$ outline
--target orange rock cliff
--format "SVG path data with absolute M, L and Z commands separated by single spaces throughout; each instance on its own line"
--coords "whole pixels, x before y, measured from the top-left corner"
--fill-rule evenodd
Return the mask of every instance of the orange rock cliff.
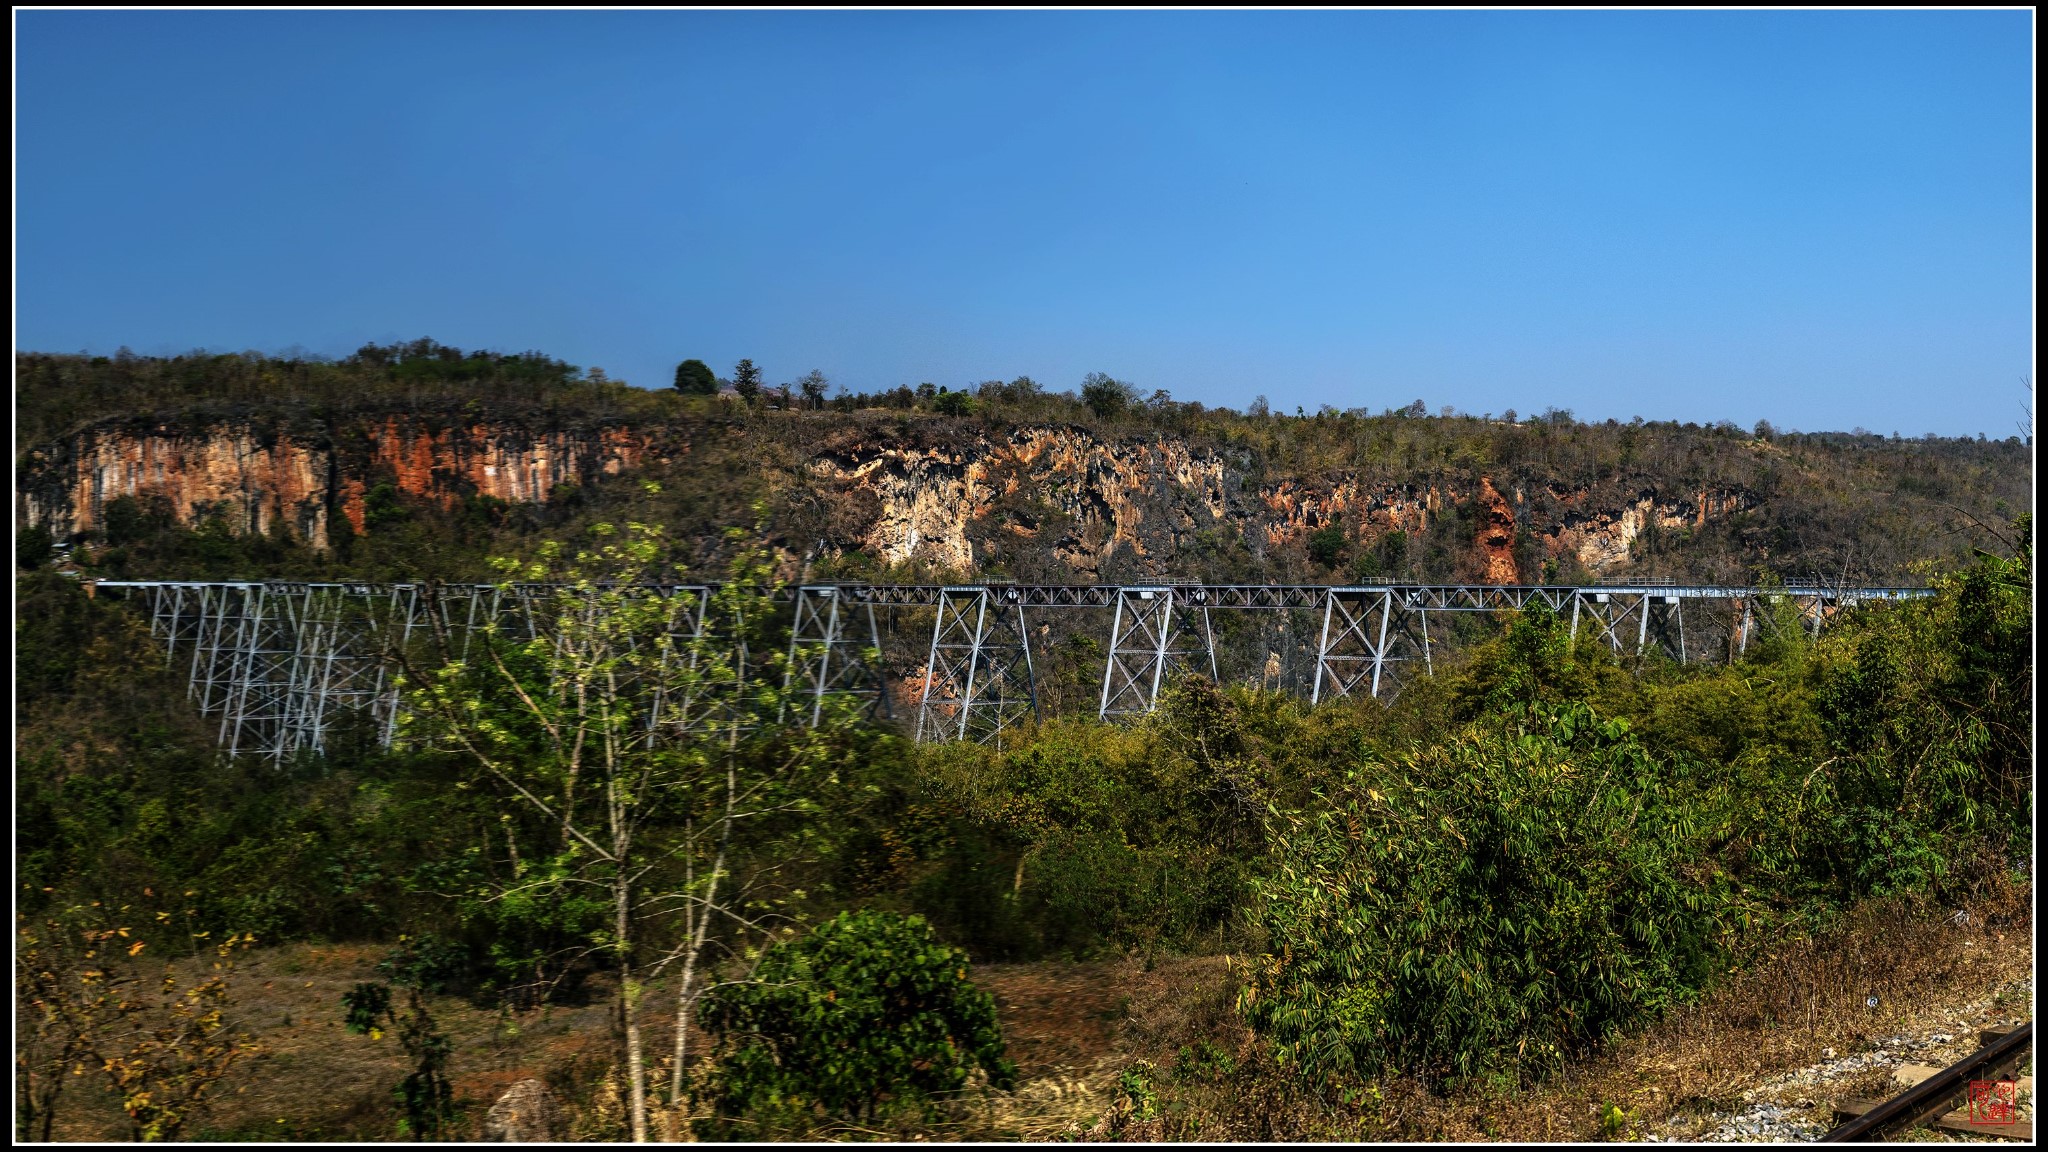
M 1334 474 L 1247 482 L 1250 462 L 1241 451 L 1200 446 L 1169 436 L 1110 438 L 1069 426 L 1020 428 L 915 444 L 847 430 L 804 448 L 758 455 L 769 468 L 783 465 L 824 491 L 857 498 L 863 513 L 839 538 L 812 542 L 829 551 L 858 548 L 887 562 L 921 559 L 959 570 L 975 570 L 1019 549 L 1039 549 L 1075 576 L 1090 577 L 1122 549 L 1147 573 L 1171 574 L 1178 553 L 1206 539 L 1239 537 L 1260 554 L 1299 546 L 1308 534 L 1335 523 L 1359 545 L 1396 530 L 1420 535 L 1461 509 L 1471 530 L 1463 576 L 1492 583 L 1535 581 L 1542 574 L 1522 569 L 1533 560 L 1569 562 L 1594 575 L 1621 567 L 1645 529 L 1695 527 L 1754 503 L 1740 493 L 1696 492 L 1673 498 L 1642 490 L 1545 489 L 1533 503 L 1519 486 L 1504 495 L 1491 476 L 1405 484 Z M 109 502 L 121 496 L 162 497 L 184 523 L 217 513 L 237 532 L 271 533 L 280 523 L 318 549 L 328 547 L 339 516 L 361 534 L 367 491 L 380 481 L 445 505 L 474 493 L 514 503 L 546 503 L 563 486 L 686 463 L 688 434 L 615 426 L 572 432 L 389 416 L 353 425 L 346 434 L 297 433 L 228 422 L 198 428 L 102 426 L 28 455 L 18 470 L 17 520 L 47 527 L 61 538 L 95 530 Z

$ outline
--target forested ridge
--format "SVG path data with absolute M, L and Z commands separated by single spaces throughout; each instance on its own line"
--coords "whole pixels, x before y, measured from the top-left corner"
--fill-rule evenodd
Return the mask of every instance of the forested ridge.
M 1315 1118 L 1278 1135 L 1367 1137 L 1405 1131 L 1379 1101 L 1400 1082 L 1440 1095 L 1535 1086 L 1700 1000 L 1775 950 L 1837 930 L 1874 905 L 1938 917 L 1960 908 L 2024 935 L 2031 905 L 2033 591 L 2028 445 L 1676 427 L 1387 414 L 1285 417 L 1200 410 L 1094 377 L 1072 398 L 1013 383 L 932 395 L 764 400 L 633 390 L 534 355 L 498 359 L 418 345 L 341 361 L 17 358 L 27 442 L 42 444 L 95 421 L 237 411 L 286 421 L 372 406 L 505 406 L 532 419 L 673 421 L 733 430 L 693 457 L 718 488 L 640 472 L 536 508 L 376 496 L 368 530 L 321 553 L 300 540 L 175 522 L 134 501 L 71 552 L 86 575 L 305 576 L 339 573 L 555 581 L 542 637 L 491 636 L 460 652 L 427 638 L 404 655 L 406 723 L 386 748 L 364 718 L 342 719 L 326 751 L 283 763 L 225 759 L 135 607 L 56 569 L 55 541 L 18 540 L 16 666 L 18 1137 L 43 1138 L 110 1106 L 136 1138 L 276 1136 L 285 1120 L 233 1121 L 232 1096 L 264 1067 L 255 1012 L 184 968 L 298 942 L 370 948 L 381 962 L 332 1017 L 406 1063 L 347 1134 L 420 1138 L 476 1133 L 483 1107 L 449 1091 L 463 1066 L 443 1033 L 455 1002 L 521 1022 L 598 1001 L 616 1022 L 596 1062 L 546 1072 L 585 1136 L 1015 1135 L 959 1102 L 1029 1099 L 975 966 L 1223 956 L 1232 991 L 1170 1064 L 1119 1067 L 1100 1134 L 1271 1137 L 1271 1100 Z M 1386 699 L 1324 703 L 1188 677 L 1133 724 L 1061 719 L 1008 732 L 1000 746 L 916 743 L 835 704 L 814 728 L 789 725 L 778 672 L 788 633 L 768 601 L 820 512 L 740 463 L 851 426 L 940 440 L 1015 421 L 1235 445 L 1267 473 L 1483 467 L 1501 484 L 1635 468 L 1748 485 L 1765 523 L 1817 533 L 1852 520 L 1869 574 L 1915 577 L 1937 595 L 1843 611 L 1816 638 L 1784 614 L 1745 652 L 1711 664 L 1619 656 L 1533 607 Z M 1261 557 L 1219 545 L 1207 573 L 1329 578 L 1457 563 L 1448 529 L 1439 556 L 1348 536 Z M 630 589 L 678 571 L 727 579 L 712 617 L 734 622 L 714 645 L 673 648 L 665 606 Z M 1669 547 L 1744 576 L 1741 526 L 1645 548 L 1645 571 Z M 841 555 L 839 572 L 921 578 L 931 571 Z M 1864 482 L 1889 484 L 1890 502 L 1829 501 Z M 1905 533 L 1896 519 L 1954 508 L 1945 526 Z
M 2011 518 L 2032 510 L 2030 442 L 1809 431 L 1645 421 L 1576 422 L 1568 412 L 1430 415 L 1422 402 L 1285 416 L 1259 400 L 1242 412 L 1189 403 L 1098 373 L 1064 393 L 1022 378 L 944 390 L 928 384 L 872 394 L 831 393 L 821 374 L 740 394 L 703 394 L 704 376 L 679 377 L 689 388 L 636 388 L 537 353 L 466 352 L 427 341 L 365 348 L 342 360 L 199 354 L 178 357 L 17 355 L 17 481 L 37 491 L 80 435 L 95 430 L 164 435 L 227 427 L 325 452 L 363 491 L 345 517 L 337 504 L 322 513 L 332 547 L 316 548 L 284 517 L 260 535 L 201 506 L 182 516 L 147 491 L 107 501 L 78 561 L 88 574 L 190 578 L 252 575 L 481 578 L 489 555 L 521 552 L 631 510 L 708 544 L 696 561 L 714 565 L 718 528 L 753 520 L 752 505 L 768 502 L 763 537 L 822 578 L 921 579 L 993 574 L 1028 580 L 1104 580 L 1159 573 L 1222 580 L 1476 579 L 1484 570 L 1473 544 L 1488 528 L 1482 481 L 1511 500 L 1512 558 L 1522 581 L 1589 582 L 1597 575 L 1638 575 L 1748 584 L 1760 575 L 1869 583 L 1924 583 L 1930 563 L 1957 563 L 2000 541 Z M 1218 466 L 1231 489 L 1230 521 L 1152 549 L 1157 559 L 1111 549 L 1080 573 L 1049 543 L 1087 509 L 987 453 L 1040 430 L 1114 454 L 1159 444 Z M 406 481 L 367 446 L 397 416 L 423 433 L 488 425 L 496 436 L 576 438 L 630 432 L 646 462 L 518 501 L 488 494 L 452 472 Z M 970 562 L 917 550 L 886 556 L 865 545 L 874 497 L 821 474 L 820 465 L 870 466 L 881 456 L 923 455 L 952 469 L 983 459 L 997 496 L 963 526 Z M 1621 546 L 1627 557 L 1595 573 L 1544 537 L 1586 516 L 1618 515 L 1640 499 L 1666 509 Z M 1353 501 L 1447 499 L 1420 527 L 1403 528 Z M 666 478 L 663 494 L 649 498 L 633 481 L 641 473 Z M 1158 531 L 1173 509 L 1147 506 L 1144 531 Z

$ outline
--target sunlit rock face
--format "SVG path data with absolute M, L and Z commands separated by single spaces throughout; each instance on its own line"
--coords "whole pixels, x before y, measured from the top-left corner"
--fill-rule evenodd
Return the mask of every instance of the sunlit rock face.
M 342 438 L 325 431 L 293 432 L 229 423 L 198 428 L 90 429 L 62 445 L 30 453 L 19 474 L 17 517 L 63 537 L 100 528 L 107 503 L 124 496 L 163 499 L 183 524 L 217 513 L 238 533 L 271 533 L 280 522 L 316 548 L 327 548 L 334 516 L 346 517 L 355 531 L 364 531 L 364 498 L 371 485 L 385 478 L 403 492 L 446 504 L 468 495 L 487 495 L 513 503 L 543 503 L 564 484 L 581 484 L 640 465 L 646 456 L 645 439 L 625 429 L 536 433 L 505 425 L 437 425 L 393 417 L 353 428 Z
M 967 431 L 920 429 L 913 437 L 851 424 L 805 437 L 765 424 L 729 430 L 780 490 L 799 480 L 859 512 L 834 521 L 824 539 L 784 542 L 818 552 L 859 550 L 891 564 L 914 560 L 961 572 L 1020 566 L 1073 579 L 1097 579 L 1115 557 L 1116 577 L 1187 574 L 1201 550 L 1239 546 L 1260 569 L 1294 568 L 1311 533 L 1336 525 L 1355 547 L 1370 547 L 1390 533 L 1453 532 L 1452 558 L 1462 578 L 1502 584 L 1537 580 L 1534 563 L 1567 560 L 1595 576 L 1624 566 L 1644 530 L 1695 527 L 1754 505 L 1744 494 L 1702 491 L 1669 496 L 1642 487 L 1546 488 L 1532 492 L 1478 472 L 1407 483 L 1341 471 L 1282 476 L 1257 467 L 1249 450 L 1162 435 L 1113 437 L 1070 426 Z M 690 484 L 692 427 L 536 429 L 509 423 L 385 415 L 299 431 L 225 422 L 194 428 L 110 423 L 27 455 L 18 469 L 17 519 L 65 537 L 99 528 L 108 502 L 123 496 L 161 498 L 186 524 L 219 513 L 233 532 L 270 533 L 281 527 L 324 549 L 339 518 L 363 534 L 366 496 L 377 483 L 445 505 L 479 494 L 515 504 L 544 504 L 565 489 L 636 471 Z

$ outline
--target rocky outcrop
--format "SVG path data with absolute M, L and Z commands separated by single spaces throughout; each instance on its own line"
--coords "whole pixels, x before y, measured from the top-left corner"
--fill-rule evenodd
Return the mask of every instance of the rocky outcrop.
M 565 1134 L 559 1105 L 543 1080 L 529 1078 L 511 1085 L 490 1108 L 483 1121 L 483 1140 L 487 1142 L 552 1142 L 562 1139 Z
M 859 546 L 892 563 L 919 557 L 962 570 L 976 566 L 975 522 L 1017 538 L 1036 540 L 1069 568 L 1087 572 L 1120 547 L 1128 546 L 1138 558 L 1149 558 L 1196 530 L 1221 525 L 1228 517 L 1225 460 L 1180 441 L 1105 442 L 1076 429 L 1025 428 L 997 442 L 977 438 L 955 447 L 915 449 L 880 442 L 815 458 L 808 464 L 815 478 L 830 485 L 866 487 L 879 501 L 879 511 Z
M 86 431 L 64 445 L 30 453 L 19 474 L 17 515 L 24 523 L 44 526 L 60 538 L 93 531 L 103 524 L 106 504 L 122 496 L 162 499 L 180 522 L 191 523 L 217 513 L 238 533 L 269 533 L 280 523 L 319 549 L 328 547 L 335 517 L 345 517 L 356 532 L 365 530 L 365 494 L 382 481 L 412 495 L 448 504 L 468 495 L 484 495 L 515 503 L 543 503 L 564 484 L 581 485 L 644 463 L 649 458 L 647 438 L 620 427 L 582 433 L 534 433 L 503 424 L 443 424 L 389 417 L 341 429 L 292 430 L 223 423 L 198 429 L 113 427 Z
M 1122 574 L 1185 575 L 1190 551 L 1239 541 L 1261 561 L 1302 550 L 1310 534 L 1335 525 L 1356 546 L 1369 547 L 1392 531 L 1418 536 L 1452 520 L 1461 576 L 1501 584 L 1541 578 L 1523 566 L 1543 558 L 1599 575 L 1626 563 L 1636 539 L 1649 528 L 1695 527 L 1753 504 L 1741 493 L 1699 491 L 1672 498 L 1641 487 L 1541 488 L 1536 501 L 1484 474 L 1407 483 L 1343 472 L 1259 478 L 1250 450 L 1165 436 L 1112 438 L 1072 426 L 1019 427 L 1004 431 L 818 423 L 727 427 L 745 459 L 831 498 L 823 503 L 843 511 L 805 541 L 828 552 L 858 549 L 889 563 L 917 560 L 965 573 L 1028 556 L 1042 572 L 1083 579 L 1097 577 L 1115 557 Z M 97 529 L 110 502 L 122 495 L 161 499 L 182 523 L 220 514 L 237 533 L 268 533 L 281 525 L 316 547 L 327 547 L 339 523 L 364 534 L 369 498 L 378 484 L 445 505 L 477 495 L 515 503 L 546 503 L 562 490 L 637 469 L 670 466 L 688 486 L 692 428 L 529 430 L 513 424 L 388 415 L 302 430 L 226 422 L 203 427 L 108 425 L 28 456 L 19 470 L 17 515 L 64 538 Z
M 1638 493 L 1619 507 L 1592 508 L 1587 491 L 1551 492 L 1552 497 L 1568 510 L 1560 520 L 1543 528 L 1545 550 L 1552 556 L 1572 555 L 1587 571 L 1599 574 L 1626 563 L 1635 540 L 1648 528 L 1679 529 L 1703 527 L 1709 520 L 1754 507 L 1754 501 L 1741 492 L 1699 492 L 1682 499 L 1661 499 L 1653 492 Z

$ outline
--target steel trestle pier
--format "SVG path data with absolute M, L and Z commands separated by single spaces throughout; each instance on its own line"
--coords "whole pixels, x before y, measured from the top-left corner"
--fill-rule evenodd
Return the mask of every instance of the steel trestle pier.
M 1190 672 L 1221 681 L 1223 665 L 1215 612 L 1243 609 L 1313 616 L 1314 677 L 1304 688 L 1314 703 L 1343 696 L 1384 696 L 1413 675 L 1430 673 L 1459 616 L 1516 611 L 1537 602 L 1619 656 L 1661 655 L 1676 661 L 1736 658 L 1761 631 L 1788 619 L 1815 633 L 1840 611 L 1864 603 L 1928 596 L 1930 589 L 1805 585 L 1760 588 L 1643 582 L 1595 586 L 1396 584 L 1346 586 L 1215 584 L 1169 580 L 1130 586 L 990 582 L 965 585 L 808 584 L 774 590 L 777 602 L 788 606 L 787 719 L 817 724 L 828 697 L 850 697 L 870 716 L 889 718 L 892 694 L 916 709 L 912 731 L 918 741 L 999 741 L 1003 732 L 1041 713 L 1033 646 L 1057 618 L 1108 627 L 1097 716 L 1114 721 L 1151 712 L 1174 676 Z M 459 653 L 486 624 L 529 638 L 539 634 L 536 616 L 559 591 L 554 585 L 138 581 L 95 581 L 89 588 L 135 599 L 227 754 L 281 759 L 326 747 L 340 723 L 356 723 L 385 746 L 394 741 L 402 705 L 391 674 L 392 655 L 426 628 Z M 888 652 L 877 614 L 907 609 L 935 612 L 920 671 L 902 675 L 893 693 L 883 669 L 905 667 L 909 654 Z M 671 603 L 670 641 L 688 646 L 718 631 L 705 615 L 716 584 L 651 586 Z M 692 701 L 656 701 L 650 723 L 690 723 Z

